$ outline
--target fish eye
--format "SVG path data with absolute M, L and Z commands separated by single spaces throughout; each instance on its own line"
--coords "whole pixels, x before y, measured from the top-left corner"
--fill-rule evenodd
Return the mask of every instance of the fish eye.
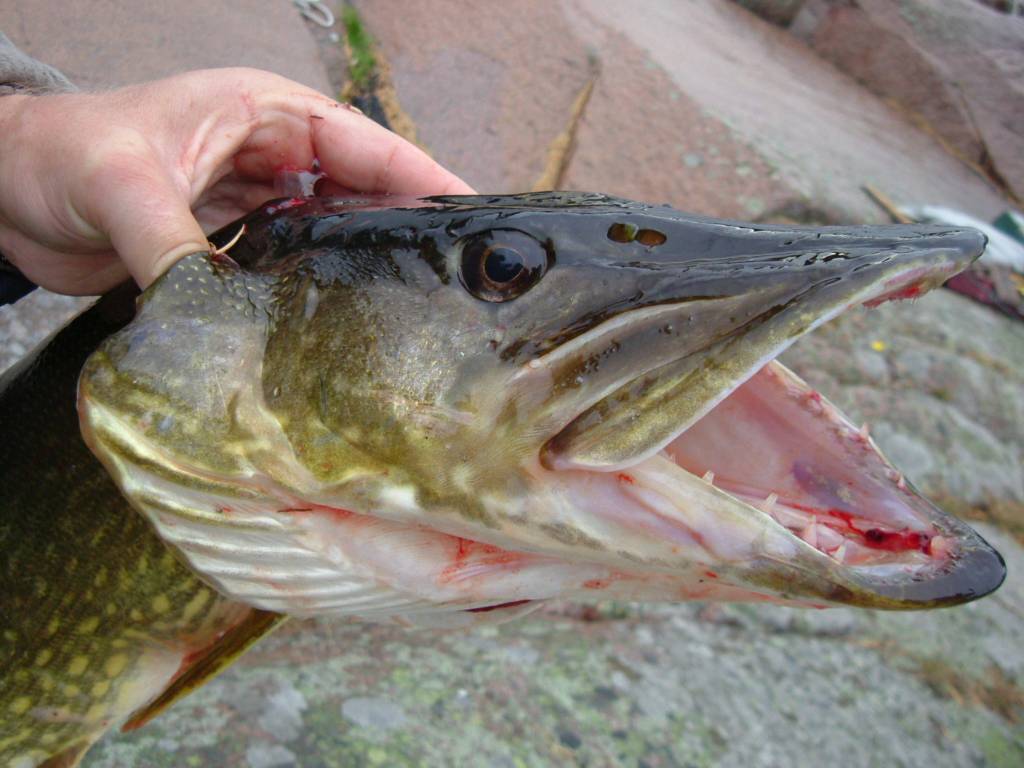
M 548 249 L 534 238 L 520 231 L 498 229 L 472 235 L 463 244 L 459 274 L 461 283 L 475 297 L 485 301 L 499 303 L 517 298 L 535 285 L 546 271 L 550 261 Z

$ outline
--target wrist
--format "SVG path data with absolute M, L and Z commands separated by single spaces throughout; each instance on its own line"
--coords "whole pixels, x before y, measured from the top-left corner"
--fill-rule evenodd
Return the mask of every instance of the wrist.
M 7 83 L 0 83 L 0 114 L 5 114 L 12 110 L 17 108 L 25 102 L 35 97 L 30 92 L 18 85 Z
M 22 87 L 12 84 L 0 84 L 0 136 L 12 138 L 19 120 L 19 116 L 27 101 L 32 98 Z M 35 284 L 23 276 L 21 272 L 0 249 L 0 306 L 15 302 L 35 288 Z M 11 228 L 11 223 L 0 199 L 0 228 Z M 4 167 L 3 156 L 11 154 L 8 146 L 6 151 L 0 151 L 0 178 L 5 178 L 8 174 Z
M 17 175 L 10 166 L 10 160 L 16 155 L 20 154 L 20 147 L 19 128 L 22 121 L 22 113 L 26 105 L 33 97 L 22 92 L 2 95 L 4 86 L 0 86 L 0 136 L 4 137 L 0 146 L 0 179 L 16 179 Z M 0 227 L 12 225 L 4 204 L 6 195 L 1 193 L 5 190 L 0 189 Z
M 0 163 L 6 157 L 18 153 L 21 149 L 19 143 L 25 110 L 32 102 L 38 98 L 22 90 L 11 91 L 5 94 L 4 89 L 12 86 L 0 85 L 0 138 Z

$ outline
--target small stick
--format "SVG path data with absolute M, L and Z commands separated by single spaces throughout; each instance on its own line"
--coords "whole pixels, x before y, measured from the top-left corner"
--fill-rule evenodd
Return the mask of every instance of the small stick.
M 914 223 L 914 220 L 909 217 L 901 211 L 888 196 L 870 184 L 866 184 L 861 187 L 869 197 L 887 213 L 892 220 L 899 223 L 908 224 Z

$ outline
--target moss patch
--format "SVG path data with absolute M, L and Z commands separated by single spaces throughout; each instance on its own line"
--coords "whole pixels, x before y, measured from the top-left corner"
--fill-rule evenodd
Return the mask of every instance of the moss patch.
M 358 92 L 365 92 L 372 89 L 377 67 L 373 46 L 373 41 L 356 9 L 350 5 L 345 5 L 341 13 L 341 18 L 345 33 L 348 53 L 349 75 L 352 88 Z

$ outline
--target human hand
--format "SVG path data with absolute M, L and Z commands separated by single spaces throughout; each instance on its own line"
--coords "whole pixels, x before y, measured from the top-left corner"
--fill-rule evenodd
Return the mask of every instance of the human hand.
M 472 189 L 417 148 L 358 113 L 306 87 L 267 72 L 247 68 L 198 71 L 105 93 L 34 96 L 13 95 L 0 98 L 0 252 L 33 282 L 56 292 L 84 295 L 104 292 L 130 275 L 144 288 L 183 255 L 208 249 L 206 234 L 274 197 L 273 179 L 279 169 L 309 169 L 316 159 L 329 180 L 352 192 L 418 195 L 471 193 Z

